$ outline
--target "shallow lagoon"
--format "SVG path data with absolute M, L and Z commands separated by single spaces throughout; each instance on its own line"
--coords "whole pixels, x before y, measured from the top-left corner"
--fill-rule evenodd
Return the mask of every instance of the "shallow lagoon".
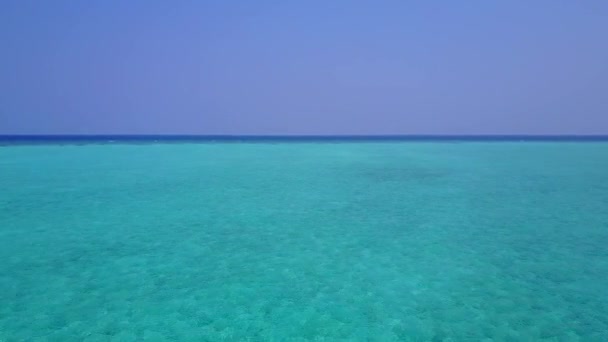
M 466 142 L 184 143 L 165 144 L 113 144 L 0 146 L 0 341 L 160 341 L 164 340 L 255 341 L 353 340 L 390 341 L 608 341 L 608 142 Z

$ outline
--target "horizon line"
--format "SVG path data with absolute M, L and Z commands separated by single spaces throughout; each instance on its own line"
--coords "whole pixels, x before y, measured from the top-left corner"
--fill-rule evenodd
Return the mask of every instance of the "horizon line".
M 123 142 L 127 143 L 196 142 L 325 142 L 443 142 L 449 141 L 459 142 L 521 142 L 525 141 L 534 142 L 608 142 L 608 135 L 590 134 L 581 135 L 565 134 L 542 135 L 524 134 L 474 134 L 469 135 L 459 134 L 442 135 L 438 134 L 408 134 L 376 135 L 263 135 L 240 135 L 218 134 L 213 135 L 181 134 L 40 134 L 20 134 L 6 135 L 0 134 L 0 145 L 6 145 L 70 143 L 106 143 Z
M 28 133 L 6 134 L 0 133 L 0 137 L 75 137 L 322 137 L 418 137 L 608 137 L 608 133 L 586 134 L 588 133 L 578 134 L 573 134 L 569 133 L 563 134 L 545 134 L 523 133 L 514 133 L 500 134 L 496 133 L 454 134 L 427 133 L 405 134 L 221 134 L 171 133 L 137 133 L 133 134 L 127 133 L 55 133 L 33 134 Z

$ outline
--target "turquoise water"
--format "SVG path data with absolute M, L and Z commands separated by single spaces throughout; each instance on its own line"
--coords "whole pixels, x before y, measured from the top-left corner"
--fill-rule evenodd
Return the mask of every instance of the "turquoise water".
M 0 147 L 0 341 L 485 341 L 608 341 L 608 143 L 493 142 L 440 143 L 390 142 L 382 143 L 272 143 L 53 145 Z

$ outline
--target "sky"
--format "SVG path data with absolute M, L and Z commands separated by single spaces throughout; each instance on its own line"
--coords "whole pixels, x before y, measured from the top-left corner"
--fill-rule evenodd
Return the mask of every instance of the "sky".
M 405 1 L 316 1 L 290 1 L 240 0 L 226 1 L 82 0 L 62 1 L 4 0 L 0 2 L 0 134 L 228 134 L 232 135 L 449 134 L 608 134 L 608 0 Z

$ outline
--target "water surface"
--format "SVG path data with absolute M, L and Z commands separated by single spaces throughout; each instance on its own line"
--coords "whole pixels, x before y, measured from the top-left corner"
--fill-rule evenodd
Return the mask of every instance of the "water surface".
M 181 143 L 163 144 L 8 145 L 0 148 L 0 341 L 179 341 L 190 340 L 229 341 L 484 341 L 608 341 L 608 142 L 446 142 L 252 143 Z

